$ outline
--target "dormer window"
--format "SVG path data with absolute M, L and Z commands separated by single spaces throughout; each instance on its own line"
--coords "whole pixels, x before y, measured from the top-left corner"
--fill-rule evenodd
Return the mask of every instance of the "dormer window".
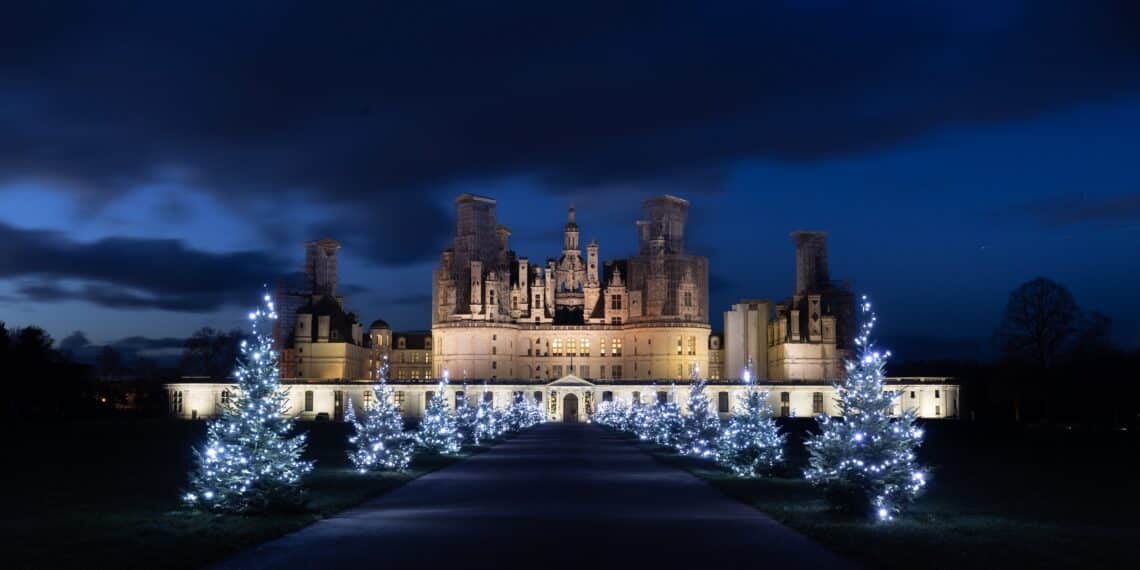
M 398 339 L 398 348 L 403 349 L 407 348 L 406 347 L 406 340 L 403 336 Z

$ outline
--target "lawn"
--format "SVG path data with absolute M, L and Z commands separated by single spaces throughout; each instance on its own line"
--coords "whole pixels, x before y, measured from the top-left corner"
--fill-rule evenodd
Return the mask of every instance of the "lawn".
M 1126 465 L 1137 458 L 1138 438 L 1135 432 L 1032 431 L 1012 428 L 990 429 L 961 421 L 925 422 L 926 438 L 918 458 L 933 469 L 930 489 L 909 512 L 890 523 L 873 523 L 830 514 L 820 492 L 796 476 L 808 462 L 802 436 L 814 423 L 810 420 L 796 420 L 783 424 L 789 435 L 789 465 L 784 477 L 755 480 L 739 479 L 708 462 L 678 456 L 665 448 L 639 443 L 663 462 L 687 469 L 727 494 L 816 539 L 838 554 L 875 568 L 949 568 L 1025 567 L 1030 568 L 1114 567 L 1134 564 L 1140 529 L 1135 510 L 1140 504 L 1140 480 Z
M 459 459 L 417 455 L 409 472 L 360 475 L 351 469 L 345 455 L 347 426 L 339 423 L 299 423 L 298 428 L 309 433 L 308 457 L 317 461 L 316 469 L 305 481 L 310 492 L 307 512 L 266 516 L 215 515 L 184 510 L 178 500 L 193 464 L 191 446 L 204 441 L 205 423 L 159 419 L 120 419 L 44 425 L 7 426 L 9 444 L 2 524 L 6 567 L 140 567 L 195 568 L 246 547 L 294 530 L 380 494 Z

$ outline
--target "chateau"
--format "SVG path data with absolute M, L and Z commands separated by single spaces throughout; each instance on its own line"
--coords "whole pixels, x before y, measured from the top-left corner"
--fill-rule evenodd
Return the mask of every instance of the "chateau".
M 769 396 L 772 406 L 782 416 L 837 414 L 833 382 L 841 377 L 856 327 L 852 287 L 830 278 L 826 233 L 793 232 L 795 285 L 791 295 L 775 303 L 763 299 L 743 300 L 724 312 L 724 334 L 713 334 L 710 329 L 707 258 L 685 252 L 685 230 L 690 202 L 670 195 L 645 200 L 642 219 L 633 224 L 638 247 L 636 256 L 602 261 L 600 243 L 589 240 L 582 255 L 581 229 L 572 207 L 567 214 L 560 256 L 534 262 L 510 249 L 510 230 L 497 222 L 495 199 L 465 193 L 455 200 L 456 222 L 452 246 L 442 251 L 432 278 L 431 332 L 394 332 L 384 320 L 374 320 L 367 330 L 336 292 L 338 243 L 330 238 L 307 243 L 303 285 L 278 290 L 277 302 L 281 315 L 277 332 L 283 380 L 292 393 L 289 413 L 305 419 L 341 419 L 349 402 L 357 409 L 368 403 L 380 363 L 386 356 L 390 364 L 389 381 L 407 418 L 420 416 L 444 371 L 450 374 L 449 402 L 460 407 L 482 397 L 504 406 L 518 393 L 534 398 L 547 409 L 551 420 L 586 421 L 600 401 L 687 400 L 687 382 L 694 371 L 709 380 L 709 394 L 723 418 L 729 415 L 742 388 L 738 379 L 747 365 Z M 901 391 L 900 407 L 916 409 L 921 417 L 957 417 L 959 387 L 949 378 L 890 378 L 888 389 Z M 229 383 L 191 381 L 168 385 L 173 414 L 186 418 L 212 417 L 228 394 Z

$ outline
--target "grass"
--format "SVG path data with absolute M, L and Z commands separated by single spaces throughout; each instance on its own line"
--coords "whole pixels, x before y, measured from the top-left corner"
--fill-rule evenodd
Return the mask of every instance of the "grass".
M 892 523 L 882 524 L 832 514 L 819 491 L 797 477 L 809 460 L 801 441 L 813 422 L 796 419 L 784 425 L 789 434 L 789 464 L 782 478 L 740 479 L 709 462 L 682 457 L 667 449 L 642 443 L 659 461 L 691 471 L 728 495 L 746 503 L 813 538 L 840 555 L 876 568 L 1014 567 L 1053 568 L 1114 567 L 1133 560 L 1140 533 L 1135 511 L 1140 504 L 1140 481 L 1127 465 L 1137 457 L 1138 437 L 1134 432 L 1089 432 L 994 430 L 962 422 L 926 422 L 926 439 L 918 457 L 934 471 L 928 493 Z
M 0 524 L 6 546 L 4 559 L 6 568 L 38 567 L 195 568 L 252 545 L 280 536 L 395 488 L 426 473 L 455 462 L 463 457 L 416 456 L 411 471 L 360 475 L 351 469 L 345 455 L 347 426 L 337 423 L 298 424 L 310 436 L 307 457 L 317 461 L 316 469 L 306 480 L 309 496 L 306 512 L 257 516 L 220 515 L 183 510 L 178 500 L 193 464 L 191 447 L 204 441 L 205 423 L 157 419 L 119 419 L 44 426 L 8 426 L 6 439 L 16 447 L 9 449 L 3 492 L 5 509 Z M 465 455 L 481 450 L 465 450 Z

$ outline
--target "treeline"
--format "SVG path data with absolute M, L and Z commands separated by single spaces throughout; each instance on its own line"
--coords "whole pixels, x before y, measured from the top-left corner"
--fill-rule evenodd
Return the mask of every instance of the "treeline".
M 239 330 L 225 331 L 208 328 L 199 329 L 186 342 L 177 365 L 163 367 L 153 359 L 136 355 L 125 355 L 113 346 L 102 346 L 95 355 L 94 364 L 81 363 L 74 354 L 57 346 L 53 338 L 40 327 L 29 326 L 10 329 L 0 320 L 0 371 L 5 389 L 0 410 L 6 420 L 45 417 L 78 418 L 127 413 L 151 416 L 166 415 L 168 407 L 164 384 L 184 376 L 195 376 L 221 379 L 231 375 L 243 335 Z
M 1140 365 L 1140 349 L 1115 347 L 1111 341 L 1112 319 L 1105 314 L 1083 311 L 1074 297 L 1063 285 L 1045 278 L 1035 278 L 1012 291 L 992 340 L 1001 357 L 995 362 L 958 360 L 902 363 L 891 367 L 890 374 L 899 376 L 944 375 L 957 377 L 962 384 L 963 419 L 1056 425 L 1066 427 L 1140 428 L 1140 385 L 1135 378 Z

